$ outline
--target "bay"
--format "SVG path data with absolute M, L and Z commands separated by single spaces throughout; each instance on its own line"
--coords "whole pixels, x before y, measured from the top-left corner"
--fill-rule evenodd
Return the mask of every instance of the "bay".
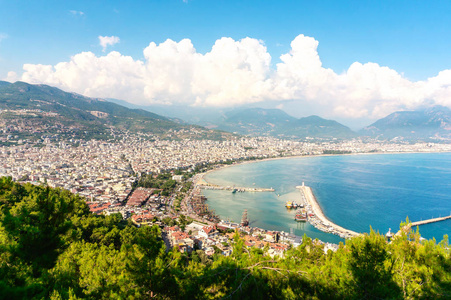
M 375 230 L 385 234 L 388 230 L 397 231 L 400 223 L 408 217 L 412 222 L 451 214 L 451 153 L 411 153 L 400 154 L 347 155 L 304 157 L 263 161 L 232 166 L 208 173 L 204 178 L 209 182 L 225 186 L 234 186 L 274 188 L 275 192 L 256 192 L 232 193 L 228 191 L 204 190 L 209 205 L 221 218 L 239 222 L 244 209 L 248 210 L 251 226 L 287 232 L 293 231 L 297 236 L 305 233 L 310 237 L 336 243 L 343 240 L 337 236 L 319 231 L 308 223 L 299 223 L 294 220 L 294 210 L 287 210 L 284 205 L 286 201 L 300 201 L 300 192 L 294 188 L 303 182 L 311 187 L 326 216 L 336 224 L 357 232 L 369 232 L 371 227 Z M 420 234 L 427 239 L 435 238 L 439 241 L 451 233 L 451 220 L 420 226 Z

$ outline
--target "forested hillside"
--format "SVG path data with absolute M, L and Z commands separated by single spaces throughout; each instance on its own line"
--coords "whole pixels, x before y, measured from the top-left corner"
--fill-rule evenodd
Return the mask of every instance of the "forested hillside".
M 157 299 L 376 299 L 451 299 L 451 261 L 448 240 L 437 243 L 433 240 L 420 242 L 419 234 L 411 232 L 388 244 L 382 236 L 374 232 L 349 240 L 335 252 L 324 253 L 320 244 L 305 237 L 302 245 L 287 252 L 284 258 L 272 258 L 265 255 L 265 249 L 247 248 L 239 235 L 235 234 L 234 253 L 229 257 L 218 255 L 209 258 L 200 249 L 189 255 L 174 250 L 167 252 L 158 226 L 137 228 L 129 222 L 122 220 L 121 215 L 99 216 L 91 214 L 83 199 L 66 191 L 42 186 L 22 185 L 12 182 L 10 178 L 0 178 L 0 299 L 147 299 L 153 297 Z

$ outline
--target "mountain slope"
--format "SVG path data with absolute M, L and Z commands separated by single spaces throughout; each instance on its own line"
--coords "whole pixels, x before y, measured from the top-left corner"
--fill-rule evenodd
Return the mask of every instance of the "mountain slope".
M 0 120 L 14 130 L 28 128 L 28 131 L 37 129 L 37 133 L 42 132 L 64 134 L 74 134 L 78 137 L 85 135 L 90 136 L 109 135 L 112 129 L 123 131 L 142 132 L 166 136 L 171 131 L 186 131 L 197 130 L 199 137 L 217 137 L 223 134 L 197 126 L 187 126 L 178 124 L 162 116 L 140 109 L 130 109 L 117 104 L 105 101 L 101 99 L 86 97 L 78 94 L 65 92 L 57 88 L 45 85 L 33 85 L 22 82 L 15 83 L 0 85 L 0 107 L 3 111 L 0 116 Z
M 281 110 L 275 109 L 248 108 L 246 109 L 237 109 L 227 112 L 223 115 L 222 120 L 218 120 L 216 124 L 218 128 L 227 131 L 256 136 L 261 135 L 269 135 L 273 136 L 278 134 L 279 128 L 284 127 L 285 123 L 294 122 L 296 119 L 290 116 Z
M 393 113 L 384 118 L 381 119 L 359 131 L 361 135 L 384 139 L 400 138 L 410 140 L 416 140 L 420 139 L 424 140 L 433 139 L 451 139 L 451 111 L 449 108 L 441 106 L 435 106 L 427 109 L 414 111 L 401 111 Z
M 291 116 L 281 110 L 277 109 L 247 108 L 249 109 L 238 109 L 225 113 L 222 121 L 218 122 L 218 129 L 256 136 L 259 135 L 266 135 L 284 138 L 304 138 L 308 137 L 319 138 L 351 138 L 357 135 L 347 127 L 335 121 L 323 119 L 317 116 L 312 116 L 298 119 Z
M 12 84 L 10 82 L 2 81 L 0 81 L 0 87 L 6 86 Z

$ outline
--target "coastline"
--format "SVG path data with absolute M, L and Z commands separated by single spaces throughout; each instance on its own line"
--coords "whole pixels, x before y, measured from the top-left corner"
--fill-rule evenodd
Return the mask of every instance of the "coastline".
M 216 168 L 200 174 L 201 176 L 199 177 L 201 177 L 198 181 L 202 180 L 202 179 L 209 184 L 213 184 L 204 179 L 204 176 L 210 173 L 231 167 L 248 164 L 252 163 L 256 163 L 268 161 L 287 159 L 300 158 L 321 157 L 343 155 L 351 155 L 349 154 L 319 154 L 317 155 L 296 155 L 284 157 L 273 157 L 255 160 L 241 161 L 239 161 L 233 164 L 227 165 L 223 165 Z
M 307 155 L 297 155 L 282 157 L 274 157 L 261 159 L 257 160 L 247 161 L 239 161 L 233 164 L 229 165 L 223 165 L 211 170 L 199 174 L 199 178 L 195 184 L 196 186 L 202 179 L 208 184 L 213 184 L 209 182 L 204 178 L 207 174 L 224 169 L 231 167 L 253 163 L 257 163 L 261 162 L 279 160 L 301 158 L 326 157 L 337 156 L 349 156 L 372 155 L 382 155 L 413 154 L 422 154 L 445 153 L 451 153 L 451 151 L 430 151 L 426 152 L 416 151 L 409 152 L 405 151 L 406 152 L 370 152 L 372 153 L 366 152 L 359 153 L 337 154 L 329 154 Z
M 329 154 L 307 155 L 300 155 L 284 157 L 272 157 L 259 160 L 245 161 L 241 161 L 231 165 L 227 165 L 219 166 L 202 174 L 201 178 L 208 182 L 204 177 L 206 175 L 212 172 L 221 170 L 230 167 L 250 163 L 255 163 L 282 159 L 303 158 L 338 156 L 365 155 L 394 154 L 423 154 L 446 153 L 451 153 L 450 151 L 407 151 L 391 152 L 383 151 L 385 152 L 363 153 L 339 154 Z M 318 201 L 309 187 L 312 197 L 310 198 L 306 196 L 306 200 L 311 200 L 309 202 L 315 215 L 317 217 L 316 224 L 309 222 L 316 228 L 324 232 L 338 235 L 343 238 L 347 238 L 353 236 L 358 235 L 359 233 L 349 230 L 338 225 L 331 221 L 324 213 Z M 298 189 L 302 192 L 299 187 L 295 187 Z

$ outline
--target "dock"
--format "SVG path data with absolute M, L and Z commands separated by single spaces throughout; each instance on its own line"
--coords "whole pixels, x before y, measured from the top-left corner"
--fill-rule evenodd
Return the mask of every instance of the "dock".
M 309 212 L 308 222 L 316 228 L 324 232 L 331 233 L 339 236 L 342 238 L 350 238 L 359 235 L 359 233 L 346 229 L 336 224 L 331 221 L 325 216 L 314 195 L 311 188 L 303 184 L 303 185 L 295 187 L 301 191 L 301 193 L 305 202 L 305 206 Z
M 223 186 L 216 185 L 212 184 L 208 183 L 210 184 L 201 184 L 197 185 L 202 189 L 215 190 L 228 190 L 238 192 L 273 192 L 276 191 L 272 188 L 257 188 L 243 187 Z
M 205 180 L 204 177 L 208 172 L 206 173 L 199 174 L 199 178 L 195 184 L 197 186 L 201 189 L 212 190 L 229 190 L 233 192 L 233 193 L 238 192 L 273 192 L 276 190 L 272 188 L 266 188 L 246 187 L 226 186 L 222 186 L 215 184 L 210 183 Z
M 413 222 L 410 223 L 401 228 L 395 235 L 396 236 L 402 235 L 401 234 L 402 232 L 406 232 L 405 233 L 409 232 L 412 227 L 419 226 L 432 223 L 443 221 L 450 219 L 451 219 L 451 215 L 447 216 L 435 218 L 432 218 L 430 219 Z
M 427 224 L 442 221 L 449 219 L 451 219 L 451 215 L 448 216 L 435 218 L 419 221 L 411 223 L 410 222 L 411 226 L 418 226 Z

